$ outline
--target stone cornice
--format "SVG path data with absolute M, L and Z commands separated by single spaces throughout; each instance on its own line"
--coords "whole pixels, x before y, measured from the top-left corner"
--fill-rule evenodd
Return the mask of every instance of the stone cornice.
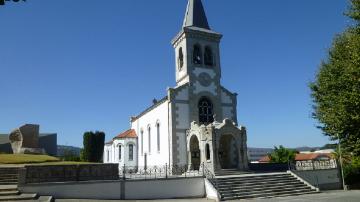
M 199 38 L 206 39 L 206 40 L 219 42 L 221 40 L 222 36 L 220 33 L 214 32 L 210 30 L 201 29 L 201 28 L 184 27 L 176 36 L 172 41 L 171 40 L 173 46 L 176 47 L 178 43 L 180 43 L 185 37 L 194 38 Z

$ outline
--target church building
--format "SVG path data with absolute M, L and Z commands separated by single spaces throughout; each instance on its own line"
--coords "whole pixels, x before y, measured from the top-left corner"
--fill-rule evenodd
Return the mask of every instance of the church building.
M 117 163 L 121 166 L 145 167 L 168 165 L 189 165 L 189 168 L 196 170 L 203 164 L 210 170 L 214 172 L 223 169 L 229 169 L 248 170 L 247 145 L 247 136 L 245 127 L 239 126 L 237 120 L 237 94 L 231 92 L 221 85 L 220 43 L 222 35 L 210 28 L 201 0 L 189 0 L 182 28 L 172 41 L 176 59 L 175 63 L 176 87 L 167 89 L 167 95 L 161 100 L 154 100 L 153 105 L 131 119 L 130 129 L 113 138 L 111 142 L 106 143 L 104 150 L 104 163 Z

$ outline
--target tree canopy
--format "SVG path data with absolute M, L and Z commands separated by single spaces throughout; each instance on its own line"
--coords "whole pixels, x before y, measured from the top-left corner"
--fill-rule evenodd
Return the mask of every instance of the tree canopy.
M 274 146 L 274 150 L 270 155 L 269 153 L 270 162 L 273 163 L 286 163 L 291 162 L 295 160 L 295 157 L 297 152 L 295 150 L 287 149 L 281 145 L 278 147 Z
M 103 132 L 96 131 L 95 133 L 91 131 L 89 132 L 85 132 L 83 136 L 83 143 L 84 147 L 82 151 L 81 158 L 81 160 L 89 162 L 101 162 L 103 154 L 104 145 L 105 137 L 105 133 Z
M 342 145 L 347 151 L 359 156 L 360 154 L 360 0 L 351 0 L 351 6 L 346 15 L 355 20 L 356 24 L 346 29 L 343 33 L 336 36 L 328 53 L 328 57 L 321 63 L 320 68 L 315 80 L 310 85 L 313 101 L 313 117 L 317 119 L 320 123 L 319 128 L 323 129 L 324 134 L 335 140 L 339 138 Z

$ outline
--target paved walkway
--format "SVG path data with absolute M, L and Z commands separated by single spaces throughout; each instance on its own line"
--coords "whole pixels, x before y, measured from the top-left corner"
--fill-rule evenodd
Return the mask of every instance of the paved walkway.
M 287 197 L 267 199 L 241 200 L 241 201 L 254 202 L 360 202 L 360 190 L 354 190 L 352 191 L 328 191 L 317 194 L 303 195 L 299 196 Z M 172 200 L 144 200 L 143 202 L 151 202 L 155 201 L 166 202 L 212 202 L 212 200 L 204 199 L 174 199 Z M 94 202 L 104 202 L 107 200 L 79 200 L 71 199 L 67 200 L 59 199 L 55 202 L 83 202 L 87 201 Z M 128 201 L 122 201 L 125 202 L 142 202 L 141 200 L 130 200 Z M 119 200 L 112 200 L 115 202 L 122 202 Z
M 354 190 L 350 191 L 328 191 L 322 192 L 318 194 L 314 194 L 297 196 L 279 198 L 265 199 L 247 200 L 250 202 L 302 202 L 359 202 L 360 200 L 360 190 Z

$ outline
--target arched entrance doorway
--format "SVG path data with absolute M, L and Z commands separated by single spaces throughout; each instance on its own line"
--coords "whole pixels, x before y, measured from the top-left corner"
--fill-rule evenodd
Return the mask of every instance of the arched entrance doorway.
M 238 166 L 239 159 L 238 155 L 238 151 L 234 137 L 231 135 L 222 135 L 220 139 L 219 151 L 218 156 L 219 154 L 219 158 L 220 164 L 222 169 L 236 169 Z
M 190 144 L 191 162 L 192 166 L 190 167 L 194 170 L 199 170 L 200 164 L 200 155 L 199 142 L 197 136 L 193 135 L 190 140 Z

